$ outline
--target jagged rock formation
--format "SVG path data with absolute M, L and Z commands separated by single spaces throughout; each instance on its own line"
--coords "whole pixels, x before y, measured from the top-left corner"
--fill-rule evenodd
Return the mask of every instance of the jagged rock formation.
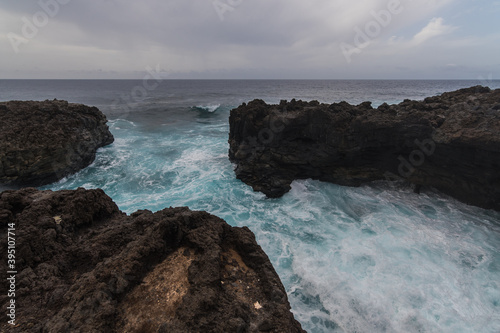
M 97 149 L 113 142 L 114 138 L 108 129 L 106 117 L 97 108 L 58 100 L 48 101 L 41 102 L 35 101 L 13 101 L 0 103 L 0 183 L 24 186 L 38 186 L 54 182 L 91 164 L 94 160 Z
M 4 273 L 14 268 L 7 268 L 7 227 L 15 227 L 15 280 L 16 328 L 3 321 L 0 325 L 0 331 L 17 332 L 286 332 L 304 332 L 291 313 L 286 293 L 268 258 L 249 229 L 232 227 L 220 219 L 205 212 L 195 212 L 185 208 L 169 208 L 155 213 L 145 210 L 134 213 L 129 216 L 119 211 L 116 205 L 102 190 L 44 191 L 29 188 L 16 191 L 5 191 L 0 194 L 0 245 L 2 256 L 0 268 Z M 3 282 L 0 286 L 0 307 L 5 310 L 10 301 L 7 290 L 8 284 Z
M 283 101 L 278 105 L 269 105 L 258 99 L 232 110 L 230 115 L 229 158 L 237 164 L 235 171 L 238 178 L 270 197 L 280 197 L 290 189 L 291 182 L 295 179 L 311 178 L 343 185 L 354 186 L 379 179 L 404 179 L 416 185 L 417 190 L 422 186 L 431 186 L 464 202 L 486 208 L 500 209 L 500 91 L 478 86 L 427 98 L 423 101 L 406 100 L 398 105 L 382 105 L 374 109 L 369 101 L 356 106 L 343 102 L 329 105 L 316 102 Z

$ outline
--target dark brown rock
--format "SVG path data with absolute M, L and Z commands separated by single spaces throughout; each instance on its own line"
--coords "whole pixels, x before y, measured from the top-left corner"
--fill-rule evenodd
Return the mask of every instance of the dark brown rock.
M 230 115 L 229 158 L 237 164 L 235 171 L 238 178 L 270 197 L 280 197 L 290 189 L 291 182 L 295 179 L 311 178 L 343 185 L 357 186 L 370 181 L 385 179 L 403 179 L 415 185 L 418 192 L 422 186 L 431 186 L 464 202 L 486 208 L 500 209 L 500 90 L 492 91 L 488 88 L 478 86 L 427 98 L 423 101 L 405 101 L 397 105 L 384 104 L 374 110 L 368 101 L 357 106 L 343 102 L 330 105 L 315 102 L 283 101 L 278 105 L 269 105 L 258 99 L 232 110 Z
M 97 108 L 58 100 L 48 101 L 41 102 L 33 101 L 13 101 L 0 103 L 0 168 L 0 183 L 24 186 L 38 186 L 54 182 L 87 166 L 94 161 L 97 149 L 113 142 L 114 138 L 108 129 L 106 117 Z
M 29 188 L 16 191 L 6 191 L 0 194 L 0 246 L 3 254 L 0 269 L 6 273 L 7 233 L 8 224 L 15 224 L 16 244 L 16 328 L 2 322 L 0 331 L 13 332 L 283 332 L 303 332 L 300 325 L 292 316 L 284 287 L 266 255 L 249 229 L 232 227 L 220 219 L 205 212 L 195 212 L 185 208 L 170 208 L 154 213 L 146 210 L 127 215 L 119 211 L 113 202 L 102 190 L 44 191 Z M 6 282 L 0 285 L 0 306 L 5 310 L 8 300 Z

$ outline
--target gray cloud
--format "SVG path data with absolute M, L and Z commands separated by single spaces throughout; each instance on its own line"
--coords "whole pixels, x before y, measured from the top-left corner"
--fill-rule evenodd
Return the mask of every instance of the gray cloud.
M 135 76 L 149 66 L 158 64 L 174 76 L 185 77 L 253 77 L 259 73 L 263 76 L 309 78 L 394 77 L 413 72 L 436 74 L 435 68 L 442 68 L 443 76 L 451 72 L 447 64 L 454 63 L 458 68 L 481 67 L 482 71 L 499 70 L 493 56 L 480 66 L 472 66 L 470 56 L 462 59 L 446 59 L 455 55 L 466 39 L 448 18 L 440 16 L 440 11 L 464 10 L 456 0 L 427 0 L 419 2 L 408 0 L 361 0 L 354 3 L 348 0 L 314 0 L 307 2 L 296 0 L 173 0 L 167 1 L 151 0 L 135 1 L 129 0 L 40 0 L 39 2 L 3 1 L 0 7 L 0 77 L 28 77 L 33 76 L 72 77 L 76 76 L 117 77 Z M 33 38 L 24 38 L 25 43 L 18 43 L 18 54 L 12 47 L 12 32 L 21 37 L 26 20 L 34 22 L 33 14 L 43 11 L 38 2 L 52 5 L 58 1 L 59 10 L 41 27 Z M 498 49 L 490 41 L 486 42 L 472 38 L 485 53 Z M 343 43 L 360 50 L 347 57 L 339 46 Z M 383 15 L 396 5 L 399 10 L 388 19 Z M 445 36 L 447 40 L 446 46 L 433 41 Z M 439 55 L 434 62 L 428 56 L 421 59 L 426 54 Z M 366 41 L 366 45 L 356 45 L 356 39 Z M 359 30 L 366 36 L 359 37 Z

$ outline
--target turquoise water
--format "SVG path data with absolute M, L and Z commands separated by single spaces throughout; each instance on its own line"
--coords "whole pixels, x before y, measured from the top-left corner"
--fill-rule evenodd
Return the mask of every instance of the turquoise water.
M 56 97 L 99 106 L 108 116 L 115 143 L 99 150 L 96 160 L 91 166 L 44 189 L 103 188 L 127 214 L 139 209 L 159 210 L 171 206 L 187 206 L 194 210 L 205 210 L 224 219 L 233 226 L 247 226 L 256 234 L 257 240 L 266 252 L 285 285 L 294 314 L 308 332 L 500 332 L 500 213 L 468 206 L 434 192 L 416 195 L 407 187 L 382 182 L 357 188 L 344 187 L 310 180 L 294 181 L 291 191 L 280 199 L 269 199 L 234 178 L 233 166 L 228 160 L 228 116 L 232 107 L 258 96 L 272 103 L 292 97 L 330 101 L 345 99 L 354 103 L 372 98 L 376 103 L 401 101 L 404 97 L 417 98 L 473 84 L 464 81 L 370 82 L 306 81 L 250 82 L 204 81 L 169 81 L 142 100 L 126 105 L 114 102 L 117 96 L 128 93 L 134 82 L 75 82 Z M 28 99 L 55 92 L 60 82 L 50 83 L 24 96 Z M 22 93 L 12 87 L 1 98 Z

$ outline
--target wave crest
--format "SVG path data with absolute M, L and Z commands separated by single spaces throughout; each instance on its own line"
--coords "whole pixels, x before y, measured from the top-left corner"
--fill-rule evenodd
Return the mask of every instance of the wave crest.
M 222 104 L 214 104 L 212 105 L 203 105 L 193 106 L 192 109 L 207 112 L 212 113 L 218 110 L 221 105 Z

